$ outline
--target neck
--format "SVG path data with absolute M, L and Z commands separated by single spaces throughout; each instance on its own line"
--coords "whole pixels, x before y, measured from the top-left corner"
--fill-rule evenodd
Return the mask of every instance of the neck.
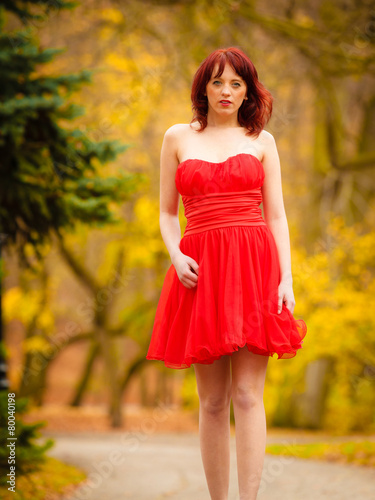
M 240 127 L 238 120 L 238 113 L 224 116 L 214 112 L 209 108 L 207 116 L 207 126 L 215 128 L 225 128 L 232 127 L 230 128 Z

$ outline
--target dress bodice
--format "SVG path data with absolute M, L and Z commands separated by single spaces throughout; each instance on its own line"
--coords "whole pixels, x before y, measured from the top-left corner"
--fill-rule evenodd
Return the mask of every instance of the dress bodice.
M 184 236 L 195 233 L 221 227 L 244 225 L 266 225 L 259 206 L 262 201 L 261 189 L 265 176 L 263 166 L 259 159 L 249 153 L 241 153 L 227 159 L 223 162 L 216 163 L 198 159 L 188 159 L 178 165 L 175 178 L 176 187 L 182 197 L 187 223 Z
M 224 192 L 241 191 L 249 189 L 258 188 L 263 185 L 265 175 L 262 163 L 257 157 L 248 153 L 241 153 L 231 157 L 223 162 L 218 163 L 197 159 L 187 159 L 179 164 L 176 172 L 175 179 L 177 189 L 182 196 L 187 195 L 205 194 L 216 192 Z

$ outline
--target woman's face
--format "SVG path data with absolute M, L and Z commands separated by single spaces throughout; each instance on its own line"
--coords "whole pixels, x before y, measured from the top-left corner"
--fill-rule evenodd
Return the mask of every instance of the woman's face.
M 221 76 L 215 78 L 211 77 L 210 81 L 206 84 L 206 94 L 207 96 L 209 109 L 221 114 L 229 114 L 236 113 L 242 104 L 247 92 L 247 86 L 245 82 L 234 70 L 230 64 L 226 63 L 224 70 Z M 216 64 L 213 71 L 212 75 L 216 74 L 218 70 L 218 64 Z

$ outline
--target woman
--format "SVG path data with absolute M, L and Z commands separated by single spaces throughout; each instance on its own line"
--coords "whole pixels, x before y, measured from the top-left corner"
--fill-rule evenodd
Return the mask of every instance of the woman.
M 237 462 L 240 499 L 256 499 L 263 467 L 266 439 L 266 421 L 263 400 L 265 377 L 269 357 L 276 353 L 279 359 L 295 357 L 307 330 L 304 320 L 293 318 L 295 302 L 292 285 L 289 233 L 283 202 L 279 156 L 273 135 L 263 129 L 272 114 L 272 96 L 259 81 L 256 69 L 250 59 L 239 49 L 232 48 L 214 50 L 201 65 L 195 75 L 192 87 L 193 119 L 191 123 L 174 125 L 165 133 L 161 154 L 160 199 L 160 228 L 172 263 L 166 275 L 158 305 L 147 358 L 163 360 L 166 366 L 178 369 L 194 366 L 200 405 L 199 414 L 199 430 L 202 459 L 211 500 L 228 499 L 230 443 L 230 402 L 232 398 L 235 421 Z M 179 193 L 184 205 L 187 224 L 182 240 L 178 215 Z M 259 206 L 263 200 L 264 219 Z

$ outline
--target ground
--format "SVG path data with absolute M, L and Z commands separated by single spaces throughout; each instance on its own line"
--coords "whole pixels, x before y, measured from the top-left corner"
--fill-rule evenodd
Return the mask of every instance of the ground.
M 199 439 L 196 433 L 157 434 L 150 431 L 135 433 L 103 433 L 99 434 L 83 433 L 62 434 L 57 437 L 55 448 L 50 452 L 52 456 L 84 468 L 88 473 L 87 481 L 71 495 L 64 497 L 64 500 L 159 500 L 163 499 L 176 500 L 209 500 L 199 448 Z M 258 500 L 368 500 L 373 499 L 375 480 L 375 472 L 374 468 L 287 457 L 266 455 Z M 231 437 L 231 455 L 230 500 L 239 500 L 236 473 L 235 439 Z M 293 444 L 293 438 L 284 436 L 286 446 Z M 272 442 L 276 439 L 270 437 L 268 442 Z
M 171 500 L 209 500 L 200 453 L 198 431 L 198 421 L 196 412 L 183 412 L 162 407 L 145 409 L 129 406 L 125 411 L 123 428 L 111 429 L 104 409 L 94 408 L 73 409 L 50 406 L 30 412 L 28 419 L 48 422 L 42 433 L 53 437 L 57 443 L 48 455 L 82 468 L 89 474 L 82 486 L 60 500 L 159 500 L 167 498 Z M 276 456 L 266 454 L 261 484 L 258 496 L 258 500 L 363 500 L 372 499 L 375 482 L 375 468 L 299 458 L 295 456 Z M 375 440 L 374 436 L 357 436 L 333 437 L 321 432 L 286 429 L 268 429 L 267 444 L 280 443 L 289 451 L 298 443 L 321 442 L 362 441 L 366 439 Z M 229 500 L 238 500 L 235 446 L 235 430 L 233 427 L 231 441 L 231 471 Z

